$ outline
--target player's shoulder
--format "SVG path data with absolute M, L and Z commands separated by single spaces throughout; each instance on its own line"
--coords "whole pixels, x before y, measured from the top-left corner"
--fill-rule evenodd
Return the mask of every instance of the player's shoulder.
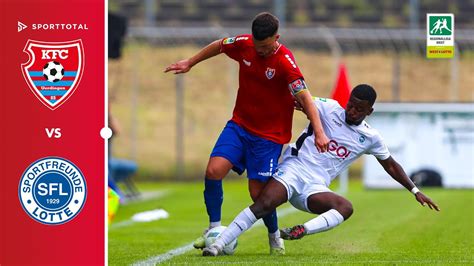
M 279 46 L 278 49 L 277 54 L 284 56 L 287 55 L 291 55 L 291 56 L 293 55 L 290 49 L 285 46 L 284 44 L 280 43 L 279 42 Z
M 250 34 L 242 34 L 232 37 L 227 37 L 222 39 L 222 45 L 226 45 L 243 46 L 253 46 L 252 37 Z
M 372 140 L 372 142 L 377 142 L 382 140 L 382 136 L 381 135 L 377 129 L 372 127 L 365 119 L 359 126 L 359 129 L 364 135 Z
M 295 59 L 292 53 L 287 47 L 280 43 L 277 49 L 274 54 L 282 67 L 288 68 L 297 68 L 296 60 Z
M 319 107 L 326 108 L 324 109 L 339 110 L 343 110 L 343 109 L 337 101 L 329 98 L 317 97 L 313 97 L 313 102 Z
M 280 61 L 281 60 L 285 63 L 289 65 L 295 65 L 296 67 L 295 59 L 292 53 L 287 47 L 280 43 L 275 53 L 278 57 Z
M 335 100 L 334 99 L 321 97 L 313 96 L 313 101 L 318 102 L 320 102 L 327 105 L 335 106 L 337 106 L 335 105 L 340 106 L 338 102 Z

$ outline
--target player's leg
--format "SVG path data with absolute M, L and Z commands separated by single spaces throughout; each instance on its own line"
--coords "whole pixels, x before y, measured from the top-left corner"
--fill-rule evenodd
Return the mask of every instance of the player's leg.
M 221 218 L 221 208 L 223 201 L 223 194 L 222 181 L 223 179 L 233 167 L 232 163 L 224 157 L 215 156 L 217 157 L 211 157 L 208 163 L 206 170 L 205 184 L 204 197 L 206 208 L 209 218 L 209 228 L 220 226 Z
M 278 226 L 278 222 L 276 214 L 276 210 L 271 210 L 268 214 L 263 217 L 264 224 L 266 225 L 269 234 L 274 234 L 278 233 L 278 238 L 279 236 Z M 254 202 L 257 200 L 263 190 L 265 186 L 269 182 L 263 182 L 259 180 L 248 179 L 250 180 L 248 182 L 249 186 L 249 190 L 251 197 Z
M 322 193 L 317 193 L 309 196 L 307 202 L 308 200 L 308 207 L 311 212 L 322 215 L 324 213 L 332 209 L 337 210 L 340 215 L 346 220 L 351 216 L 353 212 L 353 208 L 351 202 L 345 198 L 333 192 L 320 192 Z
M 266 184 L 253 204 L 249 208 L 257 220 L 265 217 L 272 213 L 276 208 L 284 203 L 288 200 L 287 195 L 288 195 L 287 188 L 281 183 L 273 178 L 271 178 Z
M 352 204 L 348 200 L 343 197 L 332 192 L 324 192 L 320 193 L 314 194 L 308 197 L 308 207 L 310 211 L 314 213 L 319 214 L 319 216 L 305 223 L 304 226 L 307 230 L 307 234 L 312 234 L 329 230 L 337 226 L 347 219 L 352 215 L 353 211 Z
M 223 201 L 223 193 L 222 180 L 228 173 L 232 169 L 233 169 L 240 174 L 244 171 L 244 168 L 241 161 L 243 157 L 243 146 L 239 136 L 237 125 L 231 121 L 229 121 L 216 142 L 206 169 L 204 196 L 205 203 L 207 212 L 209 216 L 209 227 L 205 230 L 204 234 L 211 228 L 221 225 L 221 209 Z M 194 248 L 204 248 L 205 244 L 203 235 L 194 242 Z
M 203 253 L 204 256 L 216 256 L 222 251 L 223 247 L 230 243 L 247 230 L 259 219 L 269 214 L 279 206 L 287 201 L 287 196 L 288 194 L 285 186 L 273 179 L 271 179 L 260 194 L 260 195 L 252 205 L 246 208 L 236 216 L 236 217 L 222 233 L 211 247 L 204 248 Z
M 245 155 L 246 159 L 247 173 L 249 180 L 249 190 L 253 200 L 255 201 L 260 194 L 263 188 L 276 170 L 283 145 L 255 136 L 249 136 L 246 140 L 250 143 L 247 147 Z M 280 233 L 278 229 L 278 222 L 276 210 L 273 210 L 263 218 L 264 223 L 267 228 L 270 250 L 270 254 L 284 254 L 284 243 L 280 237 Z
M 280 232 L 278 229 L 278 222 L 276 209 L 268 210 L 268 213 L 262 217 L 265 225 L 268 230 L 268 236 L 270 248 L 270 254 L 284 254 L 285 250 L 283 241 L 280 237 Z M 263 182 L 259 180 L 249 179 L 248 183 L 249 185 L 249 191 L 252 199 L 255 203 L 263 191 L 265 185 L 269 182 Z
M 290 240 L 299 239 L 308 234 L 313 234 L 329 230 L 337 226 L 352 215 L 353 211 L 352 204 L 345 198 L 332 192 L 321 192 L 312 194 L 307 197 L 307 209 L 313 213 L 319 214 L 319 216 L 301 225 L 294 226 L 293 228 L 289 228 L 282 230 L 282 238 Z

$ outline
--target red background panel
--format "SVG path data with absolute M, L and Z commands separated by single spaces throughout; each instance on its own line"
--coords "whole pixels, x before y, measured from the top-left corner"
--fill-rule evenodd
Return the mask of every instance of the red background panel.
M 104 246 L 104 141 L 99 134 L 100 130 L 104 125 L 104 11 L 105 5 L 103 1 L 81 0 L 0 0 L 0 24 L 2 36 L 0 43 L 0 139 L 1 143 L 0 162 L 0 265 L 19 264 L 62 264 L 66 265 L 79 264 L 104 264 L 105 251 Z M 55 156 L 65 158 L 80 168 L 85 177 L 88 191 L 86 202 L 81 212 L 73 220 L 61 225 L 44 225 L 32 219 L 23 209 L 18 197 L 18 189 L 21 176 L 24 171 L 32 162 L 47 156 Z M 21 64 L 28 61 L 28 56 L 23 50 L 28 39 L 53 42 L 81 39 L 84 47 L 85 62 L 82 80 L 74 93 L 67 101 L 54 111 L 46 107 L 33 95 L 22 75 Z M 88 30 L 32 30 L 32 23 L 40 24 L 73 23 L 87 25 Z M 61 128 L 62 137 L 58 139 L 47 137 L 45 128 Z M 17 21 L 27 24 L 27 28 L 17 33 Z

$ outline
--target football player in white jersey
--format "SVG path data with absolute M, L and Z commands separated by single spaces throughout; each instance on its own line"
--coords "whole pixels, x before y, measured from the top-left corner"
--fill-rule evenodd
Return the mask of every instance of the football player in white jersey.
M 283 161 L 257 200 L 253 204 L 242 211 L 214 243 L 203 250 L 203 256 L 215 256 L 221 253 L 224 246 L 232 241 L 249 228 L 259 219 L 266 215 L 282 204 L 288 201 L 295 207 L 303 211 L 318 214 L 317 217 L 303 224 L 281 230 L 281 237 L 288 240 L 299 239 L 307 235 L 329 230 L 340 224 L 351 216 L 353 212 L 352 204 L 345 198 L 333 192 L 328 188 L 331 181 L 352 162 L 363 154 L 373 154 L 385 170 L 392 178 L 414 194 L 415 199 L 422 205 L 438 211 L 439 207 L 428 197 L 421 192 L 408 177 L 403 169 L 391 156 L 380 134 L 364 121 L 365 117 L 371 114 L 376 97 L 376 92 L 370 85 L 362 84 L 357 86 L 352 90 L 350 98 L 345 110 L 334 100 L 319 98 L 315 98 L 314 103 L 320 113 L 321 121 L 326 134 L 330 140 L 329 152 L 319 153 L 314 148 L 314 133 L 311 124 L 307 127 L 296 141 L 287 148 L 283 156 Z

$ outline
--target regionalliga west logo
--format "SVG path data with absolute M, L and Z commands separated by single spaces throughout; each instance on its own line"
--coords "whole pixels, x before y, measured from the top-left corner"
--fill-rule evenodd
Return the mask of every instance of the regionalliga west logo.
M 454 24 L 455 24 L 454 15 L 449 13 L 443 14 L 432 14 L 428 13 L 426 18 L 427 28 L 427 58 L 450 58 L 454 57 L 455 50 L 454 41 L 454 33 L 455 29 Z
M 86 200 L 87 191 L 85 178 L 80 169 L 70 161 L 59 157 L 47 157 L 38 160 L 31 164 L 24 172 L 21 178 L 19 186 L 19 197 L 21 205 L 27 214 L 34 220 L 43 224 L 52 225 L 58 225 L 70 221 L 79 214 Z

